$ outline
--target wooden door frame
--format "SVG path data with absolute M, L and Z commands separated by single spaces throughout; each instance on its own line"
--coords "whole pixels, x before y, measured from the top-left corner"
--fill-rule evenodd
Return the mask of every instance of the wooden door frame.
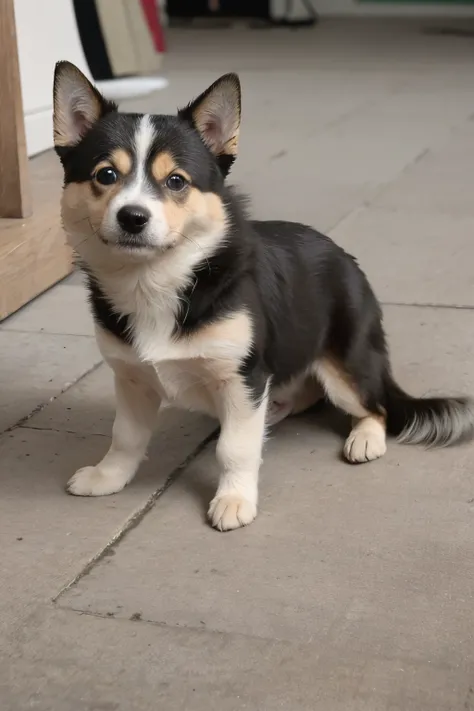
M 52 150 L 29 160 L 27 155 L 21 83 L 18 54 L 14 8 L 14 0 L 0 0 L 0 251 L 0 322 L 68 274 L 72 268 L 72 256 L 62 229 L 59 210 L 62 178 L 62 170 Z
M 14 0 L 0 0 L 0 164 L 0 218 L 24 218 L 31 214 L 31 199 L 21 86 L 14 8 Z

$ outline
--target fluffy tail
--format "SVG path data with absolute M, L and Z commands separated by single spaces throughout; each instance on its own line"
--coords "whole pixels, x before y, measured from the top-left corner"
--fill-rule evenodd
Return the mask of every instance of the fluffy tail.
M 391 376 L 387 376 L 385 389 L 386 397 L 387 423 L 387 430 L 390 434 L 395 435 L 401 443 L 412 444 L 422 444 L 428 447 L 444 447 L 474 438 L 474 400 L 466 397 L 442 397 L 414 398 L 405 393 L 394 381 Z

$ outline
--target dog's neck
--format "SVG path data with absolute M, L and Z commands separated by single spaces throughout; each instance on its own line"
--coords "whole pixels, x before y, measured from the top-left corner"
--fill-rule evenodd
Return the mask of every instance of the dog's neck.
M 184 241 L 172 249 L 147 259 L 140 259 L 112 252 L 107 247 L 95 249 L 92 255 L 89 250 L 81 252 L 85 270 L 97 284 L 115 314 L 119 316 L 126 316 L 134 347 L 143 361 L 158 361 L 161 351 L 166 352 L 169 343 L 179 331 L 180 316 L 187 313 L 196 277 L 196 270 L 211 259 L 216 247 L 222 245 L 222 235 L 208 235 L 200 238 L 199 242 Z

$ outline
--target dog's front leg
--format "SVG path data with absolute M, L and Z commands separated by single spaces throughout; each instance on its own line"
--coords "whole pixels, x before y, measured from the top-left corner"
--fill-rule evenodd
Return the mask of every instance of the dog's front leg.
M 95 466 L 84 467 L 76 472 L 67 485 L 68 493 L 79 496 L 97 496 L 113 494 L 121 490 L 131 481 L 145 455 L 156 421 L 161 398 L 140 372 L 129 369 L 114 368 L 115 374 L 116 414 L 113 429 L 111 446 L 102 461 Z
M 218 409 L 220 414 L 221 430 L 216 452 L 221 471 L 217 492 L 210 505 L 208 515 L 213 526 L 222 531 L 232 530 L 250 524 L 257 516 L 258 488 L 258 480 L 265 430 L 265 422 L 268 399 L 268 383 L 263 387 L 261 392 L 252 396 L 243 379 L 239 377 L 227 383 L 220 391 Z

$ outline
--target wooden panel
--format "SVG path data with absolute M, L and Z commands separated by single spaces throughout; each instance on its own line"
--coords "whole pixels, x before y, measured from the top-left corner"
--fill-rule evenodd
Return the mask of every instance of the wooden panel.
M 53 150 L 31 159 L 30 168 L 33 197 L 33 216 L 27 219 L 0 219 L 0 321 L 27 303 L 36 296 L 70 273 L 72 266 L 72 253 L 66 242 L 60 219 L 60 197 L 63 171 Z
M 20 218 L 31 214 L 31 204 L 29 186 L 28 166 L 18 57 L 13 0 L 0 0 L 0 163 L 0 217 Z

